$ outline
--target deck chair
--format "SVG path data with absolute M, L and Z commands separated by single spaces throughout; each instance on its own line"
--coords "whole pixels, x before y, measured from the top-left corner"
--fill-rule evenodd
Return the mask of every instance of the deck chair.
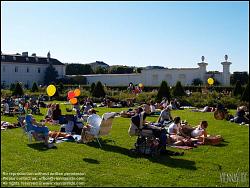
M 33 134 L 32 136 L 32 131 L 28 131 L 26 127 L 24 122 L 25 118 L 25 116 L 18 116 L 17 118 L 18 122 L 21 126 L 23 130 L 23 136 L 25 136 L 25 134 L 28 138 L 29 143 L 33 142 L 32 141 L 32 138 Z
M 89 141 L 93 141 L 93 139 L 96 139 L 100 147 L 102 147 L 101 142 L 100 144 L 99 138 L 102 136 L 109 135 L 112 128 L 112 123 L 114 118 L 116 114 L 115 112 L 109 112 L 111 113 L 107 113 L 103 114 L 102 119 L 100 126 L 100 130 L 99 130 L 98 134 L 94 135 L 92 135 L 87 131 L 86 130 L 87 138 L 89 135 Z
M 21 126 L 23 130 L 23 134 L 24 132 L 23 137 L 25 134 L 28 138 L 29 143 L 32 143 L 33 138 L 34 138 L 35 141 L 42 141 L 45 139 L 42 139 L 42 135 L 37 136 L 40 138 L 37 138 L 33 137 L 33 130 L 28 131 L 26 125 L 25 121 L 23 120 L 25 120 L 25 116 L 18 116 L 17 119 Z

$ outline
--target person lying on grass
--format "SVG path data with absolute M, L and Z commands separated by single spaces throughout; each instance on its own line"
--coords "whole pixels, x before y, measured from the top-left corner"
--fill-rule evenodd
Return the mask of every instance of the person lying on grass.
M 33 137 L 37 140 L 41 140 L 40 134 L 41 136 L 41 133 L 46 147 L 50 148 L 54 146 L 53 144 L 49 144 L 48 139 L 49 141 L 49 131 L 48 127 L 47 127 L 40 123 L 36 121 L 32 115 L 33 114 L 28 114 L 27 116 L 26 114 L 25 120 L 26 124 L 26 128 L 29 133 L 29 131 L 33 131 L 32 133 Z
M 189 125 L 185 124 L 181 124 L 180 128 L 179 129 L 179 135 L 183 137 L 184 138 L 193 140 L 192 138 L 196 139 L 202 143 L 200 144 L 205 144 L 205 140 L 208 135 L 207 134 L 206 127 L 207 129 L 208 125 L 207 121 L 201 121 L 199 125 L 196 127 L 190 127 Z

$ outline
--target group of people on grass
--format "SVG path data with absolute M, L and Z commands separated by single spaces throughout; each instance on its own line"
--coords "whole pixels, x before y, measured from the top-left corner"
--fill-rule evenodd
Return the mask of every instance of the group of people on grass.
M 46 146 L 49 148 L 53 147 L 54 145 L 53 143 L 49 143 L 49 136 L 54 138 L 55 139 L 58 137 L 68 138 L 71 137 L 72 139 L 72 134 L 74 130 L 75 120 L 73 119 L 67 119 L 66 116 L 65 116 L 61 114 L 61 110 L 59 104 L 55 104 L 55 108 L 52 112 L 52 117 L 56 117 L 56 120 L 57 118 L 59 124 L 62 124 L 61 129 L 59 132 L 51 131 L 49 131 L 48 127 L 43 124 L 47 121 L 37 122 L 34 118 L 32 114 L 30 114 L 26 115 L 25 120 L 26 131 L 31 131 L 33 136 L 37 140 L 42 137 Z M 97 134 L 100 128 L 101 117 L 95 113 L 98 112 L 94 109 L 92 108 L 88 110 L 88 116 L 87 121 L 85 127 L 82 122 L 78 122 L 81 124 L 77 124 L 79 129 L 78 134 L 81 134 L 81 140 L 78 142 L 84 142 L 84 138 L 86 131 L 90 131 L 89 132 L 94 135 Z M 72 125 L 73 123 L 73 126 L 69 126 L 67 125 Z M 73 115 L 73 117 L 77 117 L 75 116 Z
M 42 102 L 40 97 L 36 98 L 34 97 L 30 97 L 26 95 L 22 97 L 7 97 L 1 100 L 1 104 L 3 109 L 2 111 L 3 115 L 23 114 L 25 114 L 25 111 L 28 111 L 33 114 L 40 114 L 40 107 L 44 107 L 46 106 L 42 105 L 46 103 Z
M 197 141 L 198 140 L 203 144 L 205 143 L 205 139 L 207 136 L 206 127 L 207 129 L 208 125 L 207 121 L 201 121 L 199 125 L 197 127 L 193 127 L 189 126 L 186 122 L 182 122 L 180 117 L 177 117 L 173 118 L 171 114 L 171 108 L 170 106 L 166 106 L 161 112 L 158 118 L 156 123 L 153 123 L 146 121 L 146 117 L 151 115 L 150 114 L 150 108 L 141 108 L 136 109 L 136 113 L 135 115 L 131 117 L 131 121 L 138 129 L 142 131 L 147 130 L 151 130 L 155 137 L 159 138 L 160 140 L 160 144 L 164 147 L 166 147 L 167 143 L 170 144 L 176 145 L 176 146 L 180 145 L 184 145 L 193 146 L 193 141 Z M 169 135 L 167 138 L 167 134 Z M 166 127 L 167 124 L 167 129 Z
M 176 99 L 169 101 L 164 98 L 160 103 L 155 103 L 151 101 L 142 105 L 141 107 L 134 109 L 129 109 L 131 120 L 132 123 L 142 130 L 152 130 L 155 137 L 159 138 L 161 144 L 165 149 L 167 144 L 172 144 L 177 146 L 184 145 L 192 146 L 195 141 L 199 140 L 203 144 L 205 143 L 205 139 L 207 136 L 207 130 L 208 125 L 207 121 L 201 121 L 197 127 L 192 127 L 182 121 L 180 117 L 173 118 L 171 114 L 171 110 L 176 109 L 180 109 L 180 103 Z M 43 122 L 36 122 L 31 113 L 26 115 L 25 122 L 26 120 L 27 131 L 32 131 L 33 136 L 37 139 L 40 132 L 43 136 L 45 144 L 49 148 L 54 145 L 48 143 L 49 137 L 52 132 L 49 131 L 48 127 L 44 126 L 44 122 L 54 122 L 62 125 L 60 131 L 65 133 L 64 137 L 69 137 L 73 131 L 81 135 L 80 143 L 85 143 L 84 138 L 86 131 L 95 134 L 99 131 L 101 118 L 100 116 L 96 114 L 97 111 L 93 107 L 95 106 L 91 100 L 86 100 L 81 107 L 79 104 L 74 105 L 74 110 L 76 111 L 76 115 L 63 115 L 59 104 L 48 104 L 46 109 L 48 109 Z M 246 107 L 239 107 L 235 116 L 229 121 L 236 122 L 244 122 L 249 123 L 249 113 Z M 150 116 L 153 115 L 159 115 L 156 123 L 153 123 L 146 121 L 146 117 Z M 28 103 L 31 109 L 37 103 L 30 99 Z M 85 117 L 86 126 L 81 120 Z M 7 103 L 5 99 L 3 104 Z M 156 110 L 160 108 L 160 112 Z M 165 128 L 167 124 L 168 128 Z M 26 107 L 28 106 L 26 102 Z

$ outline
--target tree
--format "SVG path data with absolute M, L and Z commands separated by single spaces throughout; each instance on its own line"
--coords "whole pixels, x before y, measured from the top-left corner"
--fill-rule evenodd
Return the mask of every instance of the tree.
M 194 80 L 193 78 L 192 85 L 195 86 L 203 85 L 203 81 L 199 78 L 195 78 Z
M 241 82 L 239 81 L 237 81 L 235 87 L 233 91 L 233 95 L 236 96 L 241 96 L 243 92 L 243 87 L 242 89 Z
M 242 95 L 241 100 L 241 101 L 245 101 L 249 102 L 249 80 L 247 84 L 247 85 Z
M 184 88 L 182 86 L 180 81 L 179 80 L 176 84 L 176 85 L 173 89 L 173 96 L 176 96 L 174 97 L 179 96 L 185 96 L 186 94 Z
M 15 86 L 15 88 L 12 93 L 13 96 L 22 96 L 24 93 L 21 83 L 17 82 Z
M 249 79 L 249 75 L 248 72 L 233 72 L 233 73 L 230 78 L 230 83 L 231 85 L 235 85 L 237 81 L 240 81 L 242 85 L 243 85 L 247 84 Z
M 92 74 L 94 73 L 90 65 L 86 64 L 73 63 L 71 64 L 66 64 L 66 70 L 65 68 L 66 75 L 77 75 Z
M 58 86 L 58 91 L 61 93 L 63 93 L 64 87 L 63 83 L 61 81 Z
M 214 79 L 214 84 L 212 85 L 216 86 L 220 86 L 221 84 L 218 80 Z
M 11 91 L 14 91 L 15 89 L 15 84 L 13 83 L 11 83 L 10 88 Z
M 46 69 L 45 72 L 44 80 L 44 84 L 48 85 L 52 82 L 56 82 L 57 76 L 58 78 L 58 73 L 54 67 L 53 67 L 51 63 Z
M 84 85 L 88 82 L 87 81 L 86 77 L 82 76 L 76 76 L 72 77 L 72 78 L 74 82 L 74 84 L 80 85 L 78 84 Z
M 96 74 L 107 74 L 108 72 L 109 71 L 105 68 L 103 68 L 99 66 L 99 67 L 96 68 L 95 73 Z
M 97 98 L 104 97 L 105 97 L 106 94 L 103 87 L 102 83 L 99 81 L 98 81 L 96 85 L 92 94 L 94 97 L 99 97 Z
M 166 81 L 162 81 L 162 82 L 158 91 L 156 98 L 156 100 L 160 101 L 160 99 L 161 101 L 163 97 L 167 98 L 169 101 L 171 97 L 170 90 L 170 89 Z
M 139 67 L 135 69 L 136 71 L 134 72 L 138 73 L 142 73 L 141 72 L 143 68 Z
M 112 74 L 126 74 L 133 73 L 134 69 L 133 67 L 124 66 L 120 66 L 114 65 L 113 67 L 112 65 L 109 69 L 109 73 Z
M 90 89 L 90 93 L 93 95 L 94 90 L 96 85 L 95 85 L 94 81 L 91 85 Z
M 38 87 L 35 81 L 32 86 L 32 87 L 31 91 L 34 92 L 38 92 L 39 90 L 38 91 Z

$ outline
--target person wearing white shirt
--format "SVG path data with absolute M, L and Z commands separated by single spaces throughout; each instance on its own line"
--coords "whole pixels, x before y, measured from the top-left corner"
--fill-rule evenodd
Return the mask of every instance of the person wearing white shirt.
M 170 134 L 170 137 L 174 145 L 183 145 L 183 141 L 184 137 L 178 135 L 179 133 L 181 121 L 181 118 L 179 117 L 175 117 L 174 120 L 174 122 L 170 125 L 168 129 L 168 133 Z
M 9 114 L 9 105 L 6 100 L 5 102 L 4 100 L 4 104 L 3 109 L 4 114 Z
M 96 114 L 97 111 L 92 108 L 88 112 L 88 114 L 90 114 L 88 118 L 87 119 L 87 125 L 84 126 L 82 130 L 81 136 L 81 140 L 78 141 L 78 143 L 85 143 L 89 140 L 86 137 L 86 133 L 88 133 L 93 136 L 97 135 L 98 134 L 100 129 L 100 125 L 102 120 L 100 116 Z

